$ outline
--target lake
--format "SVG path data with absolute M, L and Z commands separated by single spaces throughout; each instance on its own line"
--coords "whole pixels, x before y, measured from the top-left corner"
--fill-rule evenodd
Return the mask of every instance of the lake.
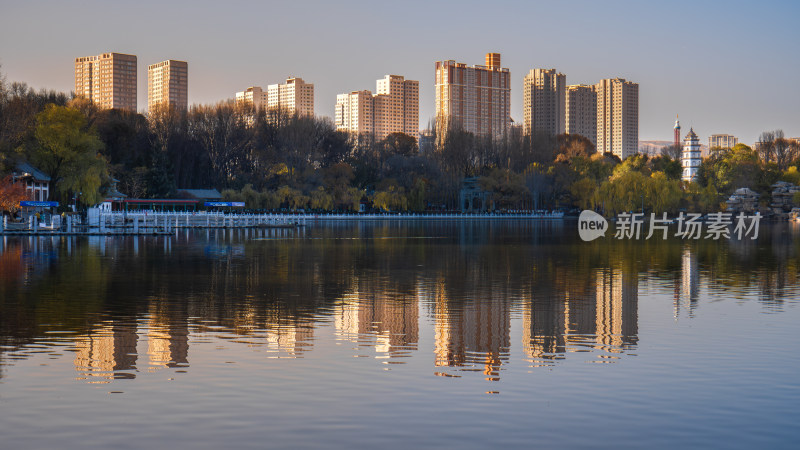
M 796 224 L 763 225 L 757 240 L 579 240 L 576 221 L 496 220 L 315 222 L 297 230 L 182 230 L 171 236 L 105 237 L 0 237 L 0 448 L 333 448 L 666 447 L 792 448 L 800 439 L 800 229 Z

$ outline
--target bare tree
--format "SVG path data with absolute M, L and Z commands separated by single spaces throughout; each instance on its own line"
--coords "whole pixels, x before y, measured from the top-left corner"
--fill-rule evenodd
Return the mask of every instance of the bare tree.
M 232 103 L 221 103 L 214 106 L 194 106 L 190 112 L 188 119 L 188 132 L 199 144 L 209 157 L 214 172 L 220 178 L 219 182 L 227 186 L 232 183 L 240 165 L 246 160 L 247 148 L 253 138 L 247 123 L 248 118 L 240 113 Z
M 666 146 L 661 148 L 660 152 L 662 156 L 666 156 L 675 161 L 679 161 L 681 157 L 682 149 L 680 145 L 673 145 Z
M 774 162 L 781 171 L 785 171 L 798 156 L 798 147 L 795 142 L 786 138 L 783 130 L 776 130 L 763 132 L 760 136 L 759 141 L 756 145 L 756 151 L 763 162 Z

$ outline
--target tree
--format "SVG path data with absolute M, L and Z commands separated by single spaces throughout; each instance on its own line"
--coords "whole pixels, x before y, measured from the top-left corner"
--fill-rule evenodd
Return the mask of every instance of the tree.
M 787 169 L 792 162 L 800 156 L 800 149 L 796 143 L 786 138 L 782 129 L 771 131 L 762 132 L 755 149 L 760 159 L 764 162 L 775 162 L 779 171 L 783 171 Z
M 738 188 L 747 187 L 758 191 L 762 190 L 764 182 L 768 178 L 765 173 L 767 167 L 760 159 L 756 151 L 743 144 L 738 144 L 731 149 L 723 149 L 715 152 L 708 158 L 701 163 L 700 180 L 702 184 L 713 185 L 720 193 L 729 195 Z
M 99 189 L 108 176 L 106 162 L 98 153 L 104 146 L 93 130 L 87 128 L 86 119 L 81 112 L 73 108 L 51 104 L 42 112 L 37 115 L 33 141 L 24 149 L 30 162 L 50 177 L 51 196 L 65 205 L 74 194 L 80 193 L 79 201 L 87 205 L 94 205 L 101 200 Z
M 518 209 L 524 206 L 530 200 L 530 192 L 525 185 L 523 177 L 509 170 L 495 169 L 487 176 L 479 177 L 479 183 L 482 189 L 492 194 L 492 199 L 495 209 Z
M 16 212 L 20 207 L 20 202 L 26 200 L 28 197 L 24 184 L 21 182 L 14 182 L 12 175 L 8 175 L 0 181 L 0 211 Z
M 680 180 L 682 173 L 682 169 L 680 160 L 675 160 L 663 155 L 649 158 L 647 165 L 651 173 L 662 172 L 671 180 Z
M 418 152 L 417 140 L 413 137 L 401 132 L 396 132 L 390 134 L 378 144 L 383 150 L 384 154 L 388 155 L 397 155 L 410 156 Z
M 310 199 L 310 207 L 315 210 L 332 210 L 334 203 L 333 198 L 330 194 L 326 192 L 324 187 L 320 186 L 311 192 Z
M 279 188 L 277 192 L 277 196 L 282 205 L 287 205 L 290 209 L 294 210 L 305 207 L 309 203 L 310 198 L 302 193 L 303 192 L 285 185 Z
M 783 181 L 789 182 L 796 185 L 800 185 L 800 171 L 798 171 L 798 166 L 791 166 L 783 172 L 780 178 Z
M 524 170 L 523 175 L 525 180 L 525 184 L 531 193 L 532 201 L 532 205 L 534 209 L 539 209 L 552 198 L 553 187 L 552 176 L 545 165 L 538 163 L 532 163 Z
M 383 211 L 406 211 L 408 208 L 408 200 L 402 187 L 397 186 L 395 180 L 390 179 L 383 182 L 383 189 L 375 192 L 372 199 L 373 205 Z
M 673 145 L 666 146 L 661 148 L 660 152 L 662 156 L 665 156 L 674 161 L 680 161 L 682 152 L 682 149 L 680 145 Z
M 425 210 L 426 204 L 426 188 L 427 184 L 423 178 L 417 178 L 414 183 L 413 187 L 409 193 L 408 198 L 408 205 L 410 210 L 420 212 Z
M 221 103 L 215 106 L 194 106 L 188 114 L 188 133 L 198 144 L 209 159 L 213 173 L 217 176 L 216 184 L 230 187 L 242 171 L 242 165 L 246 162 L 252 133 L 247 129 L 245 116 L 232 104 Z
M 570 187 L 570 193 L 575 202 L 576 206 L 584 210 L 592 207 L 592 201 L 598 188 L 598 184 L 593 178 L 585 177 L 573 183 Z
M 590 139 L 578 134 L 561 134 L 556 137 L 557 146 L 558 146 L 556 159 L 568 160 L 577 156 L 590 157 L 597 152 L 595 146 Z

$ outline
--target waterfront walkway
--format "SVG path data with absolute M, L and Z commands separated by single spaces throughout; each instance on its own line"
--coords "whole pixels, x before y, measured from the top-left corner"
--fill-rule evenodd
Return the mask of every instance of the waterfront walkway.
M 86 222 L 69 215 L 62 225 L 60 217 L 54 216 L 49 224 L 38 224 L 30 220 L 26 223 L 0 223 L 0 234 L 11 235 L 28 235 L 32 234 L 53 235 L 108 235 L 169 234 L 178 229 L 277 228 L 294 228 L 303 226 L 310 222 L 323 221 L 392 220 L 483 220 L 516 219 L 555 220 L 563 218 L 563 213 L 555 212 L 529 212 L 494 214 L 428 213 L 420 214 L 376 213 L 365 214 L 361 213 L 344 214 L 328 213 L 272 213 L 258 214 L 211 212 L 159 212 L 147 211 L 125 212 L 109 212 L 91 211 Z

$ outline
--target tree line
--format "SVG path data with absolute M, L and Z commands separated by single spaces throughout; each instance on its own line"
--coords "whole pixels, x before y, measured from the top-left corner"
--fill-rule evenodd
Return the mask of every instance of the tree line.
M 667 211 L 690 207 L 705 211 L 718 210 L 728 194 L 740 187 L 748 187 L 765 194 L 777 179 L 796 180 L 799 153 L 797 143 L 785 138 L 780 130 L 764 133 L 756 150 L 741 144 L 732 149 L 713 149 L 703 161 L 698 181 L 689 185 L 680 181 L 681 169 L 677 149 L 665 148 L 659 157 L 636 155 L 621 161 L 614 155 L 598 153 L 590 140 L 578 135 L 547 135 L 523 136 L 517 127 L 501 138 L 477 136 L 443 120 L 431 125 L 421 146 L 415 137 L 396 132 L 379 141 L 338 131 L 329 118 L 301 116 L 282 109 L 255 110 L 250 106 L 227 101 L 212 105 L 195 105 L 186 110 L 158 106 L 145 115 L 116 109 L 99 110 L 87 99 L 52 91 L 35 91 L 23 83 L 10 83 L 0 76 L 0 176 L 9 173 L 17 160 L 25 159 L 51 177 L 51 198 L 65 205 L 75 201 L 87 207 L 98 202 L 114 179 L 120 191 L 132 198 L 171 198 L 181 189 L 216 188 L 229 200 L 242 200 L 252 209 L 298 209 L 328 211 L 356 211 L 363 202 L 376 210 L 395 211 L 459 210 L 459 192 L 466 177 L 475 177 L 495 209 L 591 208 L 609 213 L 639 209 Z

